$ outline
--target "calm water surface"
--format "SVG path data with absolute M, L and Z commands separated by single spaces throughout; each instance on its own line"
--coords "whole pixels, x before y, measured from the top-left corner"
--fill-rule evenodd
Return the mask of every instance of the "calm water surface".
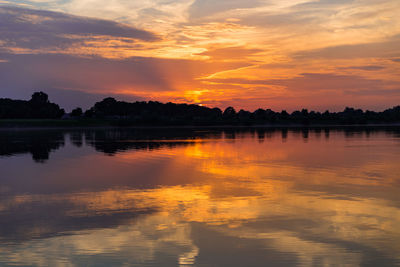
M 163 130 L 14 131 L 0 131 L 0 265 L 49 266 L 342 266 L 400 266 L 400 133 L 394 130 L 376 131 L 324 130 L 249 130 Z

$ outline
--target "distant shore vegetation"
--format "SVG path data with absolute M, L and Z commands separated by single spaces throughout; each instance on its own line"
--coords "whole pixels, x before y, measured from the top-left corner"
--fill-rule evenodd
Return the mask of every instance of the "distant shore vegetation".
M 154 101 L 143 101 L 131 103 L 117 100 L 110 97 L 96 103 L 89 109 L 85 111 L 78 107 L 68 114 L 56 104 L 49 101 L 48 95 L 42 92 L 35 92 L 29 101 L 22 100 L 0 99 L 0 121 L 23 121 L 29 126 L 29 121 L 48 120 L 46 126 L 57 125 L 74 125 L 70 121 L 79 122 L 74 124 L 81 126 L 93 124 L 101 124 L 113 126 L 200 126 L 237 125 L 247 126 L 256 125 L 326 125 L 387 124 L 400 123 L 400 106 L 387 109 L 381 112 L 369 111 L 347 107 L 342 112 L 326 112 L 310 111 L 306 109 L 294 111 L 290 113 L 284 110 L 280 112 L 260 108 L 253 112 L 247 111 L 242 109 L 238 111 L 231 107 L 222 110 L 218 108 L 211 108 L 193 104 L 162 103 Z M 3 123 L 0 126 L 8 125 Z

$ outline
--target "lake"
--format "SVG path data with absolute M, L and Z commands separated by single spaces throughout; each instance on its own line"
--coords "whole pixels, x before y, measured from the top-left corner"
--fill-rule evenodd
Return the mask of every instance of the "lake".
M 249 129 L 124 129 L 0 131 L 0 266 L 6 266 L 284 266 L 400 266 L 400 130 L 392 129 Z

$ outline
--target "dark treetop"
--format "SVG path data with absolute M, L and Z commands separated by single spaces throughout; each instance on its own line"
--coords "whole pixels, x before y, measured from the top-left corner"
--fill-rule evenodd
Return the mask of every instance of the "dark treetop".
M 47 94 L 41 92 L 37 92 L 32 95 L 31 100 L 27 101 L 22 100 L 0 99 L 0 119 L 54 119 L 59 118 L 63 116 L 65 112 L 56 104 L 49 102 Z

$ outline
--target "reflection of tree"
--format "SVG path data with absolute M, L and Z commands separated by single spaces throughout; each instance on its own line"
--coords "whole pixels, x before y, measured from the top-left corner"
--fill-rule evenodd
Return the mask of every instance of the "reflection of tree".
M 85 132 L 86 143 L 94 147 L 98 151 L 103 152 L 109 155 L 113 155 L 121 151 L 134 150 L 154 150 L 164 148 L 171 148 L 193 144 L 197 140 L 201 140 L 213 138 L 221 138 L 223 132 L 219 131 L 198 131 L 190 129 L 118 129 L 114 130 L 107 130 L 89 131 Z
M 380 131 L 384 131 L 389 135 L 400 136 L 398 128 L 368 127 L 359 127 L 355 128 L 351 127 L 337 128 L 322 127 L 272 128 L 230 127 L 230 128 L 144 128 L 129 129 L 127 128 L 103 129 L 73 130 L 23 131 L 0 131 L 0 156 L 11 156 L 17 154 L 30 153 L 36 162 L 44 162 L 49 159 L 49 153 L 65 145 L 65 135 L 67 134 L 72 144 L 77 147 L 81 147 L 85 144 L 95 148 L 97 151 L 105 153 L 109 155 L 114 155 L 121 151 L 134 150 L 155 150 L 163 148 L 173 148 L 179 146 L 184 146 L 193 144 L 194 142 L 213 139 L 222 139 L 233 141 L 236 139 L 249 138 L 247 137 L 256 138 L 261 142 L 268 140 L 279 135 L 284 143 L 288 138 L 289 131 L 295 136 L 301 136 L 305 141 L 315 136 L 319 138 L 323 132 L 326 139 L 328 139 L 332 131 L 343 133 L 346 138 L 358 138 L 364 135 L 369 136 L 374 132 Z
M 58 149 L 64 145 L 64 134 L 59 131 L 4 131 L 0 133 L 0 156 L 11 156 L 17 154 L 30 153 L 34 161 L 42 163 L 49 159 L 49 155 L 51 151 Z
M 83 143 L 84 136 L 84 132 L 80 131 L 75 131 L 77 132 L 72 132 L 70 133 L 70 137 L 71 143 L 77 147 L 82 147 Z

